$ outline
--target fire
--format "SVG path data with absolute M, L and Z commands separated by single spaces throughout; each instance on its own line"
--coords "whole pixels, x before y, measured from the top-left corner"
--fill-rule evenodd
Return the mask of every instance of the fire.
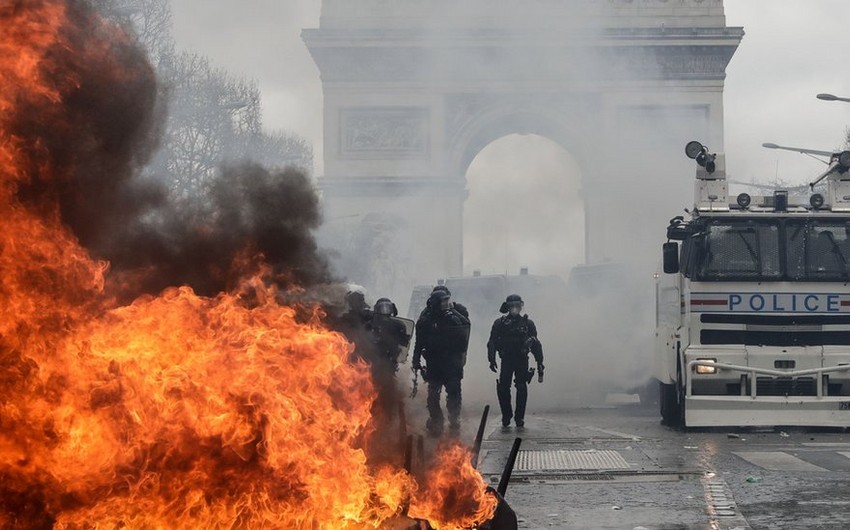
M 127 42 L 127 37 L 73 0 L 20 0 L 0 11 L 0 231 L 0 528 L 259 528 L 359 529 L 380 527 L 410 504 L 410 513 L 439 529 L 471 528 L 493 516 L 496 502 L 471 464 L 468 452 L 457 445 L 439 450 L 424 479 L 418 480 L 396 465 L 370 465 L 364 442 L 375 429 L 370 411 L 377 394 L 366 364 L 350 362 L 351 346 L 341 335 L 324 327 L 320 309 L 283 306 L 276 288 L 257 274 L 246 276 L 234 291 L 203 298 L 187 287 L 173 287 L 156 296 L 142 296 L 121 307 L 110 296 L 109 264 L 93 258 L 63 221 L 63 213 L 49 187 L 89 164 L 88 157 L 117 147 L 88 142 L 82 154 L 50 152 L 50 134 L 72 134 L 78 124 L 64 109 L 86 82 L 84 65 L 97 65 L 119 94 L 124 83 L 143 84 L 150 69 L 124 70 L 112 42 Z
M 236 295 L 222 294 L 212 299 L 198 297 L 185 287 L 109 311 L 99 319 L 81 326 L 58 349 L 61 364 L 48 366 L 43 379 L 63 377 L 86 383 L 70 385 L 52 412 L 56 438 L 39 458 L 64 485 L 85 485 L 79 494 L 94 491 L 112 491 L 109 501 L 59 516 L 59 529 L 94 520 L 113 528 L 123 524 L 135 528 L 158 526 L 173 528 L 264 527 L 344 528 L 387 518 L 399 511 L 407 479 L 401 472 L 372 472 L 356 442 L 369 426 L 369 407 L 375 395 L 365 366 L 346 363 L 349 346 L 340 335 L 322 329 L 318 322 L 297 323 L 294 309 L 279 306 L 270 292 L 257 307 L 245 308 Z
M 427 520 L 433 528 L 458 530 L 472 527 L 493 517 L 498 502 L 494 496 L 486 492 L 486 485 L 481 476 L 471 463 L 471 452 L 456 443 L 441 448 L 436 458 L 435 464 L 427 473 L 425 479 L 426 488 L 411 506 L 410 513 L 413 517 Z

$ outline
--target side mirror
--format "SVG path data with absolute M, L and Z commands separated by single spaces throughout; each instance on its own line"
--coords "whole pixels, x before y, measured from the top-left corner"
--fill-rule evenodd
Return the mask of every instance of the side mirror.
M 684 241 L 692 233 L 692 228 L 690 224 L 685 222 L 684 221 L 682 216 L 677 216 L 670 220 L 667 230 L 667 239 L 674 241 Z
M 678 273 L 680 269 L 679 262 L 679 247 L 677 243 L 673 242 L 668 242 L 663 244 L 662 250 L 663 256 L 663 271 L 667 274 L 673 274 Z

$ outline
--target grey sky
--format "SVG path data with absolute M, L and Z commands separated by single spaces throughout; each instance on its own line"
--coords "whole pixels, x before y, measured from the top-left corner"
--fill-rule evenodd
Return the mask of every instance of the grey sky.
M 726 147 L 729 173 L 740 179 L 772 180 L 778 166 L 780 178 L 802 182 L 819 171 L 820 164 L 802 155 L 765 150 L 759 146 L 766 141 L 825 149 L 839 147 L 850 120 L 850 104 L 820 102 L 813 97 L 820 91 L 850 96 L 850 75 L 847 71 L 846 25 L 850 20 L 850 2 L 844 0 L 725 0 L 726 12 L 729 25 L 743 26 L 747 34 L 728 70 L 726 94 Z M 322 96 L 318 72 L 300 38 L 300 28 L 318 26 L 320 0 L 174 0 L 174 24 L 179 46 L 207 54 L 217 65 L 258 80 L 263 94 L 266 127 L 293 130 L 311 139 L 316 147 L 317 173 L 321 175 Z

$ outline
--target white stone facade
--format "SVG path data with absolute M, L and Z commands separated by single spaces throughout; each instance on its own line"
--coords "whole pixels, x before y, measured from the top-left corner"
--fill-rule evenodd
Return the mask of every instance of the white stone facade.
M 668 218 L 676 214 L 691 194 L 691 167 L 679 164 L 686 141 L 697 138 L 719 152 L 723 144 L 723 90 L 726 67 L 743 36 L 742 28 L 727 28 L 721 0 L 325 0 L 320 28 L 304 31 L 304 39 L 321 71 L 324 91 L 324 176 L 320 179 L 326 216 L 325 241 L 339 249 L 351 279 L 383 293 L 405 296 L 413 282 L 433 282 L 436 277 L 462 274 L 463 206 L 467 191 L 465 177 L 470 162 L 486 145 L 510 133 L 535 133 L 559 142 L 582 166 L 582 188 L 587 214 L 586 256 L 589 263 L 616 259 L 658 242 Z M 686 175 L 673 174 L 672 167 L 688 169 Z

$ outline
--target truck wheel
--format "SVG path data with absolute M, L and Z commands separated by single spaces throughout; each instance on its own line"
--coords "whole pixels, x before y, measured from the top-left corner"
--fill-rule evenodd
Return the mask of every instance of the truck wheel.
M 641 407 L 647 408 L 659 403 L 660 403 L 659 388 L 655 383 L 656 380 L 652 379 L 637 389 L 637 393 L 639 397 Z
M 660 405 L 660 410 L 662 418 L 662 423 L 667 426 L 676 427 L 680 426 L 683 420 L 683 416 L 679 401 L 678 389 L 676 384 L 668 384 L 660 383 L 660 395 L 659 399 Z

